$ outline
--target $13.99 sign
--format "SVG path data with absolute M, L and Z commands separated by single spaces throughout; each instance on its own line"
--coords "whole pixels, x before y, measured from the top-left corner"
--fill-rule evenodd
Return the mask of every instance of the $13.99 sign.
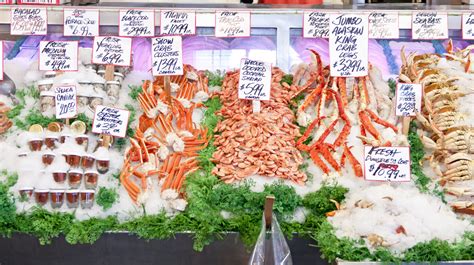
M 364 176 L 366 180 L 375 181 L 380 181 L 403 182 L 410 181 L 410 152 L 409 147 L 384 147 L 364 146 Z
M 271 76 L 271 64 L 269 63 L 247 59 L 243 58 L 241 61 L 238 95 L 239 99 L 264 100 L 270 100 Z
M 182 40 L 181 36 L 168 36 L 166 37 L 158 37 L 152 39 L 152 71 L 154 76 L 163 75 L 183 75 L 182 48 Z
M 129 116 L 129 111 L 101 105 L 98 105 L 96 108 L 93 122 L 92 131 L 94 133 L 110 135 L 123 138 L 126 134 Z

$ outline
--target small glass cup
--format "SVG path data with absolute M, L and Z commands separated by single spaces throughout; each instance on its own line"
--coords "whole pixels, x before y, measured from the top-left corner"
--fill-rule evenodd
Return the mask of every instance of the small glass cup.
M 44 140 L 44 144 L 49 148 L 52 149 L 56 148 L 56 143 L 57 143 L 59 139 L 60 138 L 56 136 L 52 136 L 50 135 L 51 136 L 46 136 Z
M 55 154 L 51 152 L 47 152 L 42 155 L 42 161 L 44 165 L 51 165 L 54 160 L 55 156 L 56 156 Z
M 94 166 L 95 158 L 94 156 L 90 154 L 87 154 L 82 156 L 81 165 L 83 169 L 90 169 Z
M 68 182 L 71 188 L 78 188 L 80 185 L 82 180 L 83 174 L 82 170 L 74 169 L 72 170 L 70 170 L 68 174 Z
M 59 139 L 60 139 L 60 143 L 64 143 L 68 137 L 69 138 L 73 136 L 69 134 L 62 134 Z
M 39 138 L 33 138 L 28 141 L 30 150 L 33 151 L 40 151 L 43 145 L 43 139 Z
M 77 154 L 67 154 L 66 157 L 66 162 L 72 167 L 79 167 L 81 163 L 81 156 Z
M 79 204 L 79 199 L 80 195 L 79 190 L 67 190 L 66 193 L 66 202 L 68 207 L 71 208 L 77 208 Z
M 38 189 L 34 191 L 35 199 L 36 203 L 40 205 L 44 205 L 48 202 L 49 196 L 49 190 L 47 189 Z
M 53 85 L 53 79 L 42 79 L 44 80 L 40 80 L 37 82 L 38 88 L 39 91 L 42 92 L 50 91 Z
M 32 196 L 34 192 L 34 188 L 30 187 L 24 187 L 20 189 L 19 188 L 19 193 L 22 200 L 29 201 Z
M 66 180 L 68 173 L 67 175 L 67 171 L 59 170 L 57 170 L 52 173 L 54 181 L 57 183 L 64 183 Z
M 94 190 L 85 190 L 80 192 L 81 203 L 81 207 L 84 209 L 89 209 L 93 206 L 94 202 L 94 198 L 95 192 Z
M 86 189 L 95 189 L 97 186 L 99 174 L 97 171 L 87 171 L 84 173 L 84 177 L 85 185 Z
M 51 191 L 50 189 L 51 204 L 52 208 L 59 208 L 63 205 L 64 199 L 65 190 L 61 189 L 52 189 Z
M 101 159 L 96 158 L 97 171 L 101 174 L 104 174 L 108 172 L 110 164 L 110 160 L 108 159 L 103 158 Z
M 83 146 L 85 150 L 87 150 L 89 139 L 90 138 L 86 135 L 79 135 L 75 137 L 75 140 L 78 145 L 82 145 Z

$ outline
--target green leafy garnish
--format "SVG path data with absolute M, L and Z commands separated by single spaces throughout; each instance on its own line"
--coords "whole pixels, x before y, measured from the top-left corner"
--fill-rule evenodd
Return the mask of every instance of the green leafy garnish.
M 104 211 L 110 209 L 114 203 L 115 203 L 118 198 L 118 194 L 116 190 L 117 189 L 111 188 L 100 187 L 99 192 L 98 192 L 96 201 L 98 205 L 102 207 Z
M 212 87 L 213 86 L 222 86 L 223 81 L 225 72 L 218 70 L 214 72 L 208 71 L 205 72 L 205 73 L 208 78 L 208 85 Z
M 289 74 L 287 74 L 283 76 L 280 82 L 280 84 L 286 83 L 291 86 L 293 82 L 293 75 Z
M 388 95 L 390 99 L 394 98 L 395 97 L 396 89 L 396 83 L 397 83 L 395 79 L 392 78 L 388 79 L 388 85 L 390 89 L 389 92 L 391 93 Z
M 133 100 L 137 100 L 138 96 L 142 91 L 142 87 L 140 86 L 129 85 L 130 92 L 128 94 Z

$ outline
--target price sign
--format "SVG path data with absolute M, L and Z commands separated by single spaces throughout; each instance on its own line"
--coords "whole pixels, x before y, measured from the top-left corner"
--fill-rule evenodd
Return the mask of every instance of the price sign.
M 405 182 L 410 180 L 410 151 L 408 147 L 384 147 L 364 146 L 364 176 L 366 180 L 377 181 Z
M 155 35 L 154 29 L 155 29 L 154 21 L 155 23 L 154 10 L 135 10 L 132 9 L 128 10 L 120 10 L 119 21 L 119 36 L 138 37 L 150 37 Z
M 39 66 L 39 70 L 44 71 L 78 71 L 78 41 L 42 41 L 40 43 Z
M 369 38 L 378 39 L 399 39 L 399 17 L 398 13 L 392 12 L 377 12 L 375 11 L 370 13 L 368 17 L 369 25 Z
M 246 11 L 223 11 L 221 12 L 216 12 L 215 31 L 216 37 L 249 37 L 251 28 L 250 25 L 250 12 Z
M 126 134 L 127 127 L 129 115 L 129 111 L 101 105 L 98 105 L 95 110 L 94 120 L 93 121 L 92 132 L 94 133 L 110 135 L 123 138 Z
M 468 40 L 470 40 L 474 39 L 474 12 L 470 12 L 472 13 L 463 13 L 462 16 L 462 38 Z
M 422 88 L 422 84 L 403 84 L 397 84 L 396 99 L 396 116 L 415 116 L 416 112 L 420 112 L 421 110 Z
M 242 58 L 240 66 L 239 86 L 238 95 L 239 99 L 264 100 L 270 100 L 271 78 L 271 71 L 272 67 L 270 63 Z
M 64 9 L 64 36 L 99 36 L 99 10 L 79 9 Z
M 196 31 L 196 16 L 195 12 L 180 11 L 166 10 L 161 10 L 160 22 L 160 31 L 161 35 L 194 35 Z
M 432 11 L 418 11 L 412 13 L 412 39 L 448 39 L 448 20 L 447 13 Z
M 161 75 L 183 75 L 182 48 L 182 40 L 181 36 L 168 36 L 166 37 L 158 37 L 152 39 L 152 51 L 153 57 L 152 62 L 153 66 L 152 70 L 154 76 Z
M 3 80 L 4 78 L 4 69 L 3 71 L 4 65 L 3 48 L 3 41 L 0 41 L 0 57 L 1 61 L 0 66 L 0 80 Z
M 130 66 L 131 62 L 131 38 L 126 37 L 122 37 L 108 36 L 106 37 L 103 36 L 94 38 L 93 49 L 92 62 L 96 64 L 107 64 L 121 66 Z
M 10 9 L 10 35 L 47 35 L 47 10 L 44 8 L 30 8 L 16 7 Z
M 304 11 L 303 30 L 303 38 L 329 38 L 329 33 L 330 13 L 325 12 L 313 11 Z
M 7 5 L 8 3 L 8 5 L 12 4 L 12 0 L 0 0 L 0 5 Z
M 331 76 L 340 76 L 344 77 L 353 76 L 353 77 L 364 76 L 368 74 L 368 20 L 367 15 L 349 14 L 330 14 L 330 34 L 329 38 L 330 58 L 331 65 L 330 70 Z
M 77 94 L 75 86 L 61 86 L 55 88 L 55 95 L 56 117 L 58 119 L 63 119 L 72 118 L 77 115 Z

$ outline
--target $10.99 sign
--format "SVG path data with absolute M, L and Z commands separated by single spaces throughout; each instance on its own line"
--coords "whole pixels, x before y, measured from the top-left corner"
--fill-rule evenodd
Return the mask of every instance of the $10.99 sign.
M 364 176 L 366 180 L 377 181 L 403 182 L 410 181 L 410 152 L 409 147 L 384 147 L 364 146 Z
M 247 59 L 243 58 L 241 61 L 238 95 L 239 99 L 262 100 L 270 100 L 271 76 L 271 69 L 272 67 L 270 63 Z

